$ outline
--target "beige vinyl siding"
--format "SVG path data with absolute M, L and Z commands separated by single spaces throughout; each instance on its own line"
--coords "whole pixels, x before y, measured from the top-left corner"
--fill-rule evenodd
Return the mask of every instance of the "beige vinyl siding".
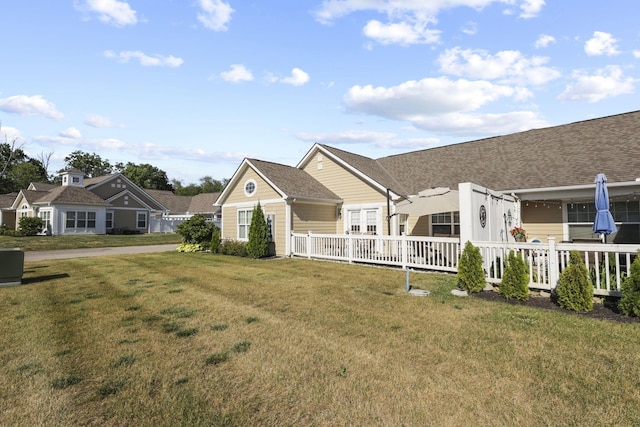
M 286 256 L 286 240 L 288 237 L 286 234 L 286 204 L 283 200 L 282 202 L 266 204 L 263 208 L 265 218 L 269 215 L 275 215 L 274 236 L 273 236 L 275 245 L 276 255 L 281 256 Z
M 264 200 L 281 198 L 281 195 L 278 193 L 252 169 L 248 168 L 247 169 L 238 180 L 238 184 L 233 189 L 224 202 L 225 204 L 249 202 L 253 202 L 257 203 L 260 200 Z M 247 197 L 244 191 L 245 185 L 249 179 L 253 179 L 256 183 L 256 189 L 252 197 Z
M 275 231 L 274 239 L 276 255 L 282 256 L 286 256 L 286 205 L 283 201 L 278 203 L 269 203 L 265 205 L 261 205 L 264 215 L 275 215 L 274 231 Z M 223 207 L 222 211 L 223 219 L 223 224 L 221 232 L 223 239 L 238 240 L 237 219 L 239 210 L 235 207 Z
M 222 207 L 222 215 L 223 221 L 221 233 L 223 239 L 237 240 L 237 208 L 233 207 Z
M 293 231 L 297 233 L 305 233 L 309 231 L 318 234 L 336 234 L 336 207 L 332 205 L 319 205 L 303 203 L 295 203 L 292 208 L 293 212 Z
M 546 203 L 544 207 L 541 202 L 537 204 L 530 202 L 528 207 L 526 202 L 521 202 L 522 216 L 522 223 L 523 227 L 527 232 L 527 239 L 538 238 L 543 242 L 547 242 L 547 236 L 555 237 L 557 243 L 563 239 L 563 226 L 562 209 L 559 208 L 561 201 L 555 201 L 550 204 Z
M 430 236 L 430 222 L 429 220 L 430 216 L 419 216 L 421 217 L 413 216 L 409 216 L 408 221 L 408 229 L 410 235 L 419 236 Z
M 317 161 L 318 154 L 316 153 L 313 158 L 308 164 L 304 166 L 304 170 L 340 197 L 343 201 L 344 205 L 368 203 L 386 203 L 386 193 L 381 192 L 326 156 L 323 156 L 322 162 Z M 322 169 L 318 169 L 318 164 L 322 164 Z

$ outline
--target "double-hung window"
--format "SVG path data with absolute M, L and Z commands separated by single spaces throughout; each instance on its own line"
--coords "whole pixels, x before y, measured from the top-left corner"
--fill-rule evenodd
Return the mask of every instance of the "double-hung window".
M 253 209 L 242 209 L 238 211 L 238 240 L 248 240 L 249 230 L 251 222 Z
M 451 235 L 460 235 L 459 212 L 448 212 L 446 213 L 440 213 L 431 215 L 432 235 L 440 234 Z
M 145 212 L 137 212 L 136 219 L 136 227 L 142 229 L 147 227 L 147 213 Z
M 66 228 L 71 229 L 96 229 L 96 211 L 67 211 L 65 224 Z
M 107 229 L 112 229 L 113 227 L 113 212 L 106 212 L 105 223 Z

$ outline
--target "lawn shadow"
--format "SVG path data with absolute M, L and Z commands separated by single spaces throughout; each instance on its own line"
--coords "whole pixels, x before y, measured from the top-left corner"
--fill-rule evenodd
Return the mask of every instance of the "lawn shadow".
M 62 274 L 55 274 L 35 277 L 23 278 L 22 281 L 22 285 L 24 285 L 38 283 L 56 279 L 69 278 L 69 274 L 65 273 L 60 273 Z

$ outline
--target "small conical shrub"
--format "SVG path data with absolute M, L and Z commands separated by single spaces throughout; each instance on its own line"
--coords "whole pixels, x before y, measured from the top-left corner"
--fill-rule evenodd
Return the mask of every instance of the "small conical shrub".
M 510 251 L 505 268 L 501 283 L 499 289 L 499 294 L 506 299 L 515 299 L 525 301 L 529 299 L 529 287 L 528 289 L 529 275 L 528 268 L 523 259 L 519 256 L 515 255 L 513 251 Z
M 571 251 L 570 255 L 569 264 L 561 273 L 556 290 L 557 301 L 560 306 L 566 309 L 578 312 L 587 312 L 593 310 L 593 287 L 590 281 L 588 272 L 579 252 L 577 251 Z
M 467 241 L 460 258 L 458 265 L 457 285 L 461 289 L 470 293 L 482 291 L 486 284 L 486 280 L 482 265 L 482 257 L 479 248 L 475 247 L 471 242 Z
M 259 202 L 253 210 L 249 233 L 249 240 L 246 247 L 248 255 L 254 259 L 265 257 L 268 253 L 268 231 L 263 211 Z
M 210 249 L 211 253 L 218 253 L 220 249 L 221 241 L 221 234 L 220 229 L 216 226 L 214 226 L 210 245 Z
M 626 277 L 623 281 L 621 288 L 623 295 L 618 304 L 618 307 L 622 313 L 628 316 L 640 316 L 640 253 L 631 265 L 630 270 L 630 275 Z

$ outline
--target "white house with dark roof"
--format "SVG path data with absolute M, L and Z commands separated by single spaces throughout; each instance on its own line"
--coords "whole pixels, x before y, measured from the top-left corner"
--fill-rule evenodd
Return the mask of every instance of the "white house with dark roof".
M 593 202 L 596 174 L 603 173 L 607 176 L 612 212 L 620 231 L 608 239 L 617 243 L 640 242 L 640 110 L 601 118 L 373 159 L 323 144 L 314 144 L 295 168 L 253 159 L 244 160 L 216 202 L 222 209 L 222 237 L 246 241 L 251 209 L 259 202 L 275 224 L 273 240 L 278 254 L 288 255 L 289 235 L 293 232 L 333 233 L 406 234 L 427 236 L 440 235 L 458 236 L 460 232 L 460 214 L 454 211 L 423 215 L 403 215 L 396 212 L 397 205 L 427 189 L 445 187 L 456 191 L 460 183 L 472 183 L 519 199 L 518 223 L 527 230 L 529 237 L 545 241 L 551 236 L 557 241 L 595 238 L 591 230 L 595 210 Z M 475 219 L 474 212 L 466 216 Z

